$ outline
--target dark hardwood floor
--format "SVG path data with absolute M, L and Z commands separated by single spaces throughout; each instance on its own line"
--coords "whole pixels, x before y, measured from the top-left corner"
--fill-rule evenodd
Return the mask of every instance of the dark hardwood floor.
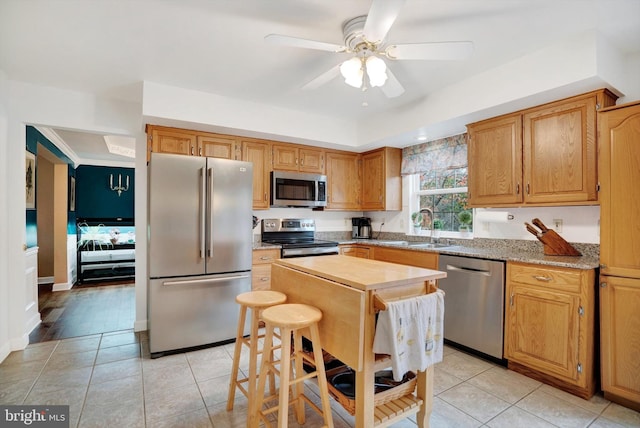
M 39 306 L 42 322 L 30 334 L 30 343 L 34 343 L 116 331 L 133 329 L 135 318 L 135 287 L 131 282 L 123 283 L 99 283 L 84 285 L 75 285 L 71 290 L 52 292 L 52 285 L 39 285 Z

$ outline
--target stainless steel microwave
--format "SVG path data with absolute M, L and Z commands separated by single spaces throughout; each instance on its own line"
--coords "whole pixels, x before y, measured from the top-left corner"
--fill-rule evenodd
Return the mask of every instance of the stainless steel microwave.
M 325 207 L 327 204 L 327 180 L 326 175 L 302 173 L 279 171 L 271 171 L 271 192 L 270 205 L 273 207 Z

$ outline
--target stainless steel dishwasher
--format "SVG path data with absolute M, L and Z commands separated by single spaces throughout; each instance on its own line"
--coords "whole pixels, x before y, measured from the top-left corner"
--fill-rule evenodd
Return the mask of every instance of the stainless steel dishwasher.
M 438 281 L 438 285 L 445 293 L 444 338 L 449 341 L 502 360 L 503 356 L 504 308 L 504 262 L 446 255 L 440 254 L 439 259 L 439 270 L 447 272 L 447 278 Z

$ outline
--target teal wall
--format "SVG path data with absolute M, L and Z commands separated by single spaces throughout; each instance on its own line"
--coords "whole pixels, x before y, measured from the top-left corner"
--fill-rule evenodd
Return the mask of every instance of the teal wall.
M 123 168 L 81 165 L 76 170 L 76 214 L 78 219 L 99 219 L 134 218 L 134 199 L 135 191 L 134 168 Z M 129 179 L 129 189 L 120 194 L 110 189 L 110 179 L 113 175 L 113 184 L 117 186 L 119 177 L 122 176 L 122 186 L 126 185 L 127 176 Z
M 36 129 L 31 126 L 26 126 L 26 150 L 36 155 L 36 170 L 38 161 L 38 143 L 43 146 L 62 161 L 68 165 L 68 171 L 69 177 L 75 176 L 75 171 L 72 160 L 68 157 L 50 141 Z M 36 181 L 36 204 L 35 209 L 26 209 L 26 243 L 28 247 L 32 247 L 37 246 L 37 187 L 38 183 Z M 67 226 L 69 234 L 75 234 L 76 213 L 68 210 L 68 222 Z

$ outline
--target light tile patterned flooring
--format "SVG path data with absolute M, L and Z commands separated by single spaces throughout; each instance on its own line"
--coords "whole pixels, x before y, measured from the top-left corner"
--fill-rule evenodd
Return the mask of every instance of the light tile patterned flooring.
M 0 404 L 70 404 L 70 427 L 244 427 L 246 419 L 246 399 L 238 391 L 234 411 L 226 412 L 226 400 L 234 344 L 154 359 L 148 357 L 148 341 L 144 332 L 140 334 L 124 331 L 32 344 L 23 351 L 11 353 L 0 365 Z M 586 401 L 455 349 L 446 346 L 444 361 L 436 366 L 434 409 L 431 419 L 431 427 L 509 427 L 640 427 L 640 414 L 606 400 L 600 394 Z M 334 423 L 336 427 L 352 427 L 354 419 L 332 399 Z M 305 427 L 321 426 L 319 417 L 309 410 Z M 398 427 L 416 427 L 415 422 L 409 419 L 393 426 Z M 309 385 L 308 392 L 317 399 L 315 385 Z M 247 359 L 243 358 L 241 368 L 247 369 Z M 290 427 L 298 425 L 290 417 Z

